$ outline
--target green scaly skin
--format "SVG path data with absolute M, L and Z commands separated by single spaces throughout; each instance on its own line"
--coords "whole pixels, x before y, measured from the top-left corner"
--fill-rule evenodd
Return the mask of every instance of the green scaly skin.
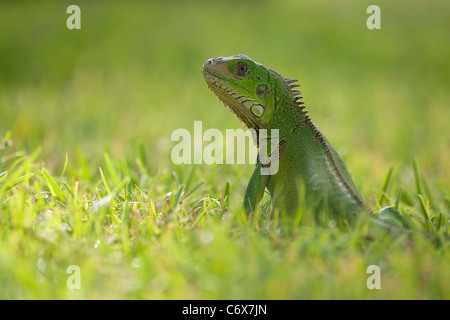
M 203 67 L 203 74 L 208 86 L 224 104 L 229 106 L 242 122 L 259 133 L 259 129 L 268 129 L 267 134 L 270 141 L 270 129 L 279 129 L 279 171 L 272 175 L 261 175 L 263 164 L 258 162 L 247 186 L 244 198 L 244 204 L 247 212 L 253 211 L 260 202 L 266 187 L 271 195 L 275 206 L 290 214 L 295 213 L 299 206 L 300 186 L 304 187 L 304 199 L 306 206 L 317 211 L 325 208 L 334 215 L 350 217 L 365 207 L 364 202 L 342 160 L 323 135 L 312 122 L 304 108 L 300 91 L 296 90 L 296 80 L 286 78 L 243 55 L 213 58 L 206 61 Z M 383 222 L 390 222 L 403 227 L 410 225 L 409 221 L 389 207 L 382 210 Z

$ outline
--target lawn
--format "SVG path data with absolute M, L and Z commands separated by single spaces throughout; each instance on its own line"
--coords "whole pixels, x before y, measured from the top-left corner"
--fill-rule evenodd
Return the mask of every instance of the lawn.
M 0 2 L 0 299 L 450 299 L 450 130 L 450 41 L 450 2 L 392 1 L 200 1 L 157 2 L 135 1 L 78 2 L 81 12 L 81 30 L 69 30 L 66 26 L 68 1 L 40 1 Z M 183 128 L 193 132 L 194 121 L 202 121 L 202 128 L 237 129 L 243 126 L 207 89 L 200 69 L 207 58 L 244 54 L 287 77 L 299 79 L 309 115 L 343 159 L 371 211 L 393 204 L 418 228 L 415 232 L 394 232 L 376 224 L 372 216 L 364 212 L 353 225 L 342 225 L 326 219 L 318 222 L 305 207 L 294 219 L 262 211 L 248 217 L 241 208 L 245 188 L 253 169 L 253 164 L 175 164 L 171 161 L 172 131 Z M 381 30 L 368 30 L 366 8 L 373 3 L 381 7 Z M 367 283 L 370 265 L 379 266 L 381 289 L 369 289 Z

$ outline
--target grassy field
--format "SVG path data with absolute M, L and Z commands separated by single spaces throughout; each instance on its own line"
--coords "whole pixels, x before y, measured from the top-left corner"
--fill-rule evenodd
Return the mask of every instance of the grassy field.
M 66 29 L 67 8 L 72 2 L 58 1 L 0 2 L 0 299 L 450 299 L 450 242 L 443 237 L 449 234 L 450 204 L 450 90 L 449 1 L 377 1 L 381 9 L 381 30 L 368 30 L 366 8 L 373 3 L 366 1 L 173 1 L 157 2 L 81 1 L 81 30 Z M 208 58 L 242 53 L 282 74 L 299 80 L 310 117 L 342 157 L 369 207 L 376 213 L 382 206 L 398 204 L 400 211 L 419 228 L 434 236 L 426 237 L 419 232 L 394 234 L 378 226 L 365 214 L 353 226 L 336 226 L 330 221 L 315 222 L 306 208 L 293 223 L 285 223 L 283 216 L 264 215 L 247 217 L 241 209 L 242 195 L 252 171 L 253 165 L 175 165 L 171 162 L 172 132 L 179 127 L 193 130 L 194 121 L 203 120 L 203 129 L 216 128 L 223 130 L 243 127 L 206 89 L 200 67 Z M 379 265 L 381 272 L 381 289 L 368 290 L 366 283 L 369 265 Z M 71 289 L 72 280 L 69 266 L 76 266 L 80 272 L 80 289 Z

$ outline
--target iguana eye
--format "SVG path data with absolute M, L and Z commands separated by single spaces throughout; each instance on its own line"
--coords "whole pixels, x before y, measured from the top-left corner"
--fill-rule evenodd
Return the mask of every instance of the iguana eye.
M 237 66 L 237 74 L 241 76 L 244 76 L 248 70 L 248 65 L 244 63 L 238 63 Z

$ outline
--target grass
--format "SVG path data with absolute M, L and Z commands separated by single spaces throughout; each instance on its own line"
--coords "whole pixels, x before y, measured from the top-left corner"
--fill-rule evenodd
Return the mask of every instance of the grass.
M 335 5 L 320 1 L 296 3 L 291 1 L 227 3 L 193 2 L 148 3 L 136 1 L 125 5 L 119 2 L 81 4 L 82 30 L 69 32 L 65 26 L 67 4 L 47 2 L 0 3 L 0 174 L 0 299 L 119 299 L 123 298 L 150 299 L 450 299 L 449 225 L 450 135 L 447 128 L 450 74 L 447 4 L 444 0 L 428 6 L 420 2 L 380 2 L 383 29 L 371 32 L 365 27 L 366 9 L 370 3 L 346 1 Z M 420 230 L 432 235 L 387 232 L 363 214 L 353 226 L 337 225 L 326 219 L 317 223 L 305 207 L 290 223 L 283 214 L 246 216 L 241 207 L 243 191 L 252 171 L 252 165 L 174 165 L 170 160 L 172 130 L 179 128 L 193 129 L 194 120 L 203 120 L 203 128 L 240 128 L 239 124 L 206 89 L 199 68 L 209 57 L 243 53 L 289 77 L 299 78 L 311 118 L 342 156 L 369 206 L 375 212 L 387 205 L 393 205 Z M 366 287 L 367 267 L 375 264 L 381 267 L 381 290 L 370 290 Z M 81 268 L 81 289 L 68 290 L 69 265 Z

